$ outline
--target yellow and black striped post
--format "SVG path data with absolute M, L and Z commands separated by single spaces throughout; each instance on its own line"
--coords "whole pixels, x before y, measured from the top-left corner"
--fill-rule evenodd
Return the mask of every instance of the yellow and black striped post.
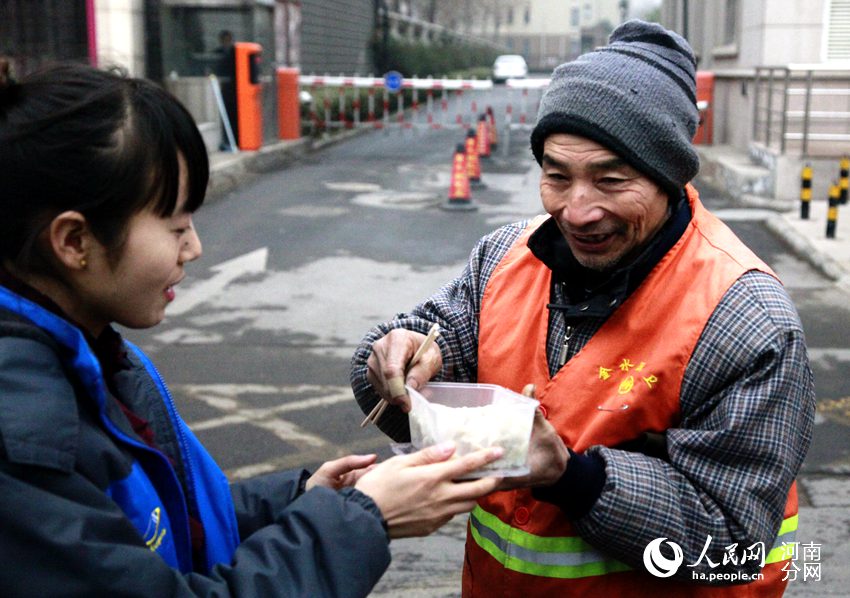
M 810 213 L 810 207 L 812 192 L 812 168 L 810 163 L 807 163 L 802 170 L 801 181 L 800 202 L 801 200 L 800 213 L 801 219 L 808 220 Z
M 838 183 L 833 183 L 830 187 L 828 206 L 827 219 L 826 238 L 833 239 L 836 235 L 836 229 L 838 214 L 838 207 L 840 200 L 840 188 Z
M 848 185 L 850 182 L 850 158 L 845 154 L 840 161 L 840 176 L 839 180 L 840 194 L 840 204 L 847 204 L 848 200 Z

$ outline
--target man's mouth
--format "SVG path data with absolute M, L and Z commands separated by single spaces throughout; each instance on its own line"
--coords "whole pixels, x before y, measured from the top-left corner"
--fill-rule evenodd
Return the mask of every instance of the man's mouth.
M 580 234 L 573 233 L 569 236 L 572 238 L 572 244 L 575 249 L 583 251 L 596 252 L 606 249 L 615 237 L 614 233 Z
M 573 235 L 577 240 L 582 243 L 594 244 L 603 242 L 612 235 L 606 233 L 601 234 L 585 235 Z

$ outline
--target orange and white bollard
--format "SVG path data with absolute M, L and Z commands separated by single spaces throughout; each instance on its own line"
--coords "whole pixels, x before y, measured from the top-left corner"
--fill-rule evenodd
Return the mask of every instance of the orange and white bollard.
M 491 106 L 487 106 L 486 113 L 488 120 L 489 131 L 490 137 L 490 147 L 493 152 L 498 148 L 498 131 L 495 119 L 494 112 Z
M 467 164 L 467 169 L 470 185 L 473 187 L 482 187 L 481 176 L 481 168 L 478 153 L 478 143 L 475 129 L 469 129 L 465 143 L 465 153 Z
M 440 206 L 444 210 L 465 211 L 477 210 L 477 206 L 473 205 L 471 201 L 471 195 L 465 146 L 461 143 L 456 146 L 456 150 L 454 154 L 452 168 L 448 197 L 448 201 Z
M 485 114 L 481 114 L 479 118 L 477 131 L 478 145 L 478 153 L 481 158 L 489 158 L 491 153 L 489 127 L 487 120 L 487 116 Z

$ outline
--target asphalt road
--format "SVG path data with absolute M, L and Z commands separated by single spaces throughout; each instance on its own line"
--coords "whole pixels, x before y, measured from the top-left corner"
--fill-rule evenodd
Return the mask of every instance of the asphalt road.
M 153 330 L 126 332 L 149 352 L 167 379 L 183 416 L 231 478 L 246 477 L 282 468 L 309 466 L 350 452 L 374 452 L 389 457 L 388 440 L 373 427 L 359 428 L 362 416 L 348 387 L 349 360 L 355 346 L 368 327 L 416 304 L 461 270 L 476 239 L 500 225 L 539 213 L 538 170 L 528 149 L 527 132 L 515 130 L 508 145 L 505 138 L 483 168 L 485 189 L 472 190 L 476 212 L 444 212 L 454 146 L 464 138 L 460 130 L 412 130 L 368 133 L 309 155 L 281 171 L 260 176 L 203 207 L 195 219 L 205 248 L 202 260 L 192 265 L 165 322 Z M 803 470 L 816 479 L 850 472 L 850 435 L 848 431 L 850 297 L 794 254 L 765 228 L 761 211 L 736 209 L 718 191 L 698 182 L 704 203 L 721 216 L 783 279 L 799 309 L 807 335 L 821 408 L 814 443 Z M 394 565 L 373 595 L 457 596 L 464 524 L 456 520 L 430 539 L 394 542 Z M 504 114 L 504 103 L 493 102 L 498 114 Z

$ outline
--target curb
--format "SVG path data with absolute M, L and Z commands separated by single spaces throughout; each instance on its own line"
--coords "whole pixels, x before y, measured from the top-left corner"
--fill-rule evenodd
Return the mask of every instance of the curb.
M 765 223 L 769 230 L 784 241 L 794 252 L 797 256 L 804 260 L 826 277 L 837 282 L 848 282 L 842 280 L 850 277 L 837 262 L 814 246 L 810 239 L 796 230 L 782 214 L 776 214 L 766 219 Z
M 798 208 L 798 202 L 788 201 L 783 201 L 751 195 L 743 195 L 735 201 L 743 207 L 769 210 L 777 213 L 766 217 L 765 224 L 768 229 L 790 247 L 797 257 L 801 258 L 823 275 L 833 281 L 840 281 L 844 278 L 850 276 L 838 262 L 815 246 L 811 239 L 797 230 L 788 220 L 785 215 Z
M 341 142 L 371 131 L 364 128 L 343 131 L 328 137 L 316 139 L 305 137 L 292 141 L 281 141 L 266 145 L 255 151 L 244 151 L 232 154 L 220 153 L 210 159 L 210 178 L 207 191 L 207 201 L 213 201 L 222 197 L 239 186 L 261 174 L 282 169 L 306 155 L 332 146 Z
M 850 289 L 850 269 L 843 266 L 826 251 L 816 245 L 814 241 L 794 226 L 788 216 L 798 209 L 799 203 L 794 200 L 783 200 L 759 196 L 750 192 L 739 190 L 736 194 L 729 188 L 731 177 L 719 176 L 718 171 L 724 168 L 734 171 L 734 164 L 746 170 L 748 158 L 745 154 L 737 155 L 714 156 L 711 152 L 700 151 L 701 168 L 699 176 L 708 183 L 717 188 L 736 205 L 743 208 L 766 210 L 772 212 L 764 221 L 769 231 L 781 240 L 800 258 L 825 277 L 846 289 Z

